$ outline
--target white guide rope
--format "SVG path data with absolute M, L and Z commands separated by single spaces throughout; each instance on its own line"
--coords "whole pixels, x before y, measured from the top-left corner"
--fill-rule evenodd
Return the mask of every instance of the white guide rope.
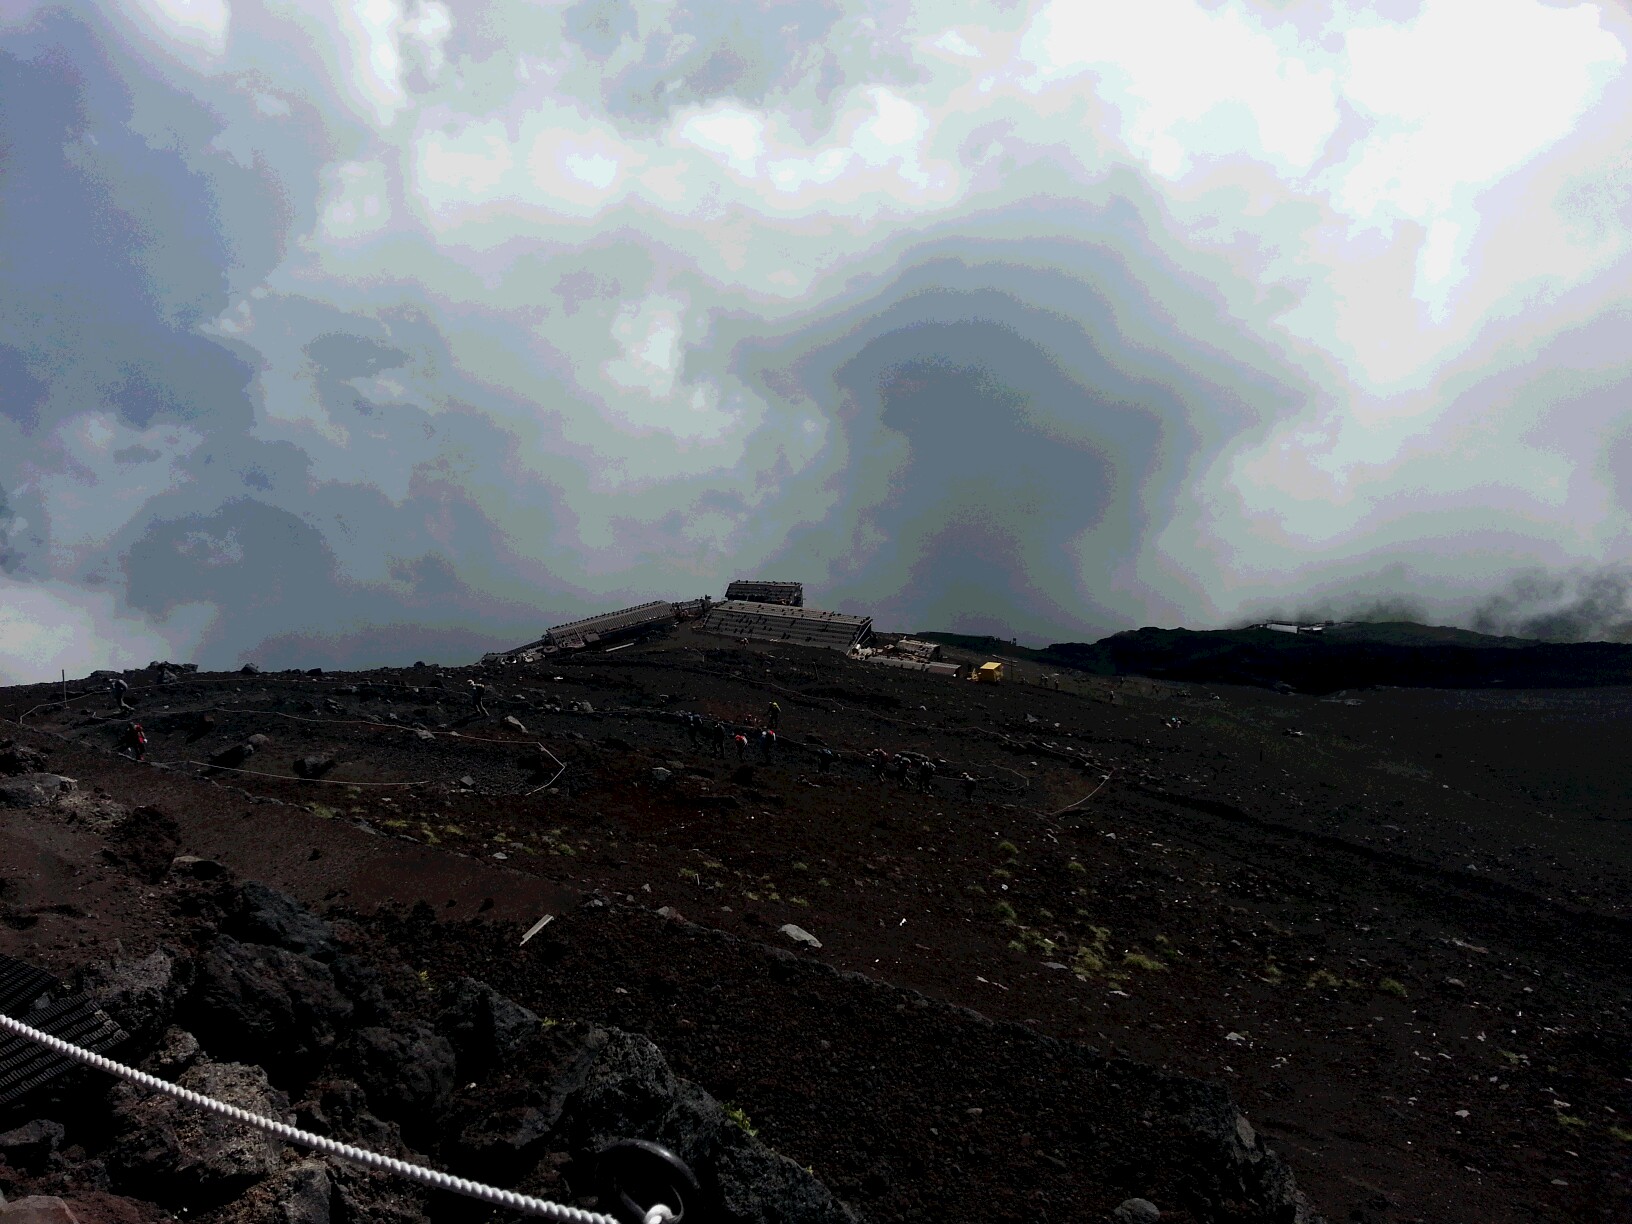
M 189 1104 L 253 1127 L 281 1139 L 371 1168 L 379 1169 L 426 1185 L 564 1224 L 621 1224 L 615 1217 L 570 1207 L 446 1174 L 324 1137 L 219 1101 L 103 1057 L 0 1013 L 0 1028 L 40 1044 L 64 1056 Z M 658 1204 L 646 1210 L 643 1224 L 665 1224 L 675 1215 L 666 1205 Z

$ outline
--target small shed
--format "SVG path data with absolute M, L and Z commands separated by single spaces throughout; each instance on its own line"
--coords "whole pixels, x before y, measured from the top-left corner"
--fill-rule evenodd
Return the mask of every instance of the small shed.
M 980 665 L 971 676 L 976 682 L 996 683 L 1001 682 L 1004 677 L 1004 671 L 1003 664 L 999 661 L 989 661 Z

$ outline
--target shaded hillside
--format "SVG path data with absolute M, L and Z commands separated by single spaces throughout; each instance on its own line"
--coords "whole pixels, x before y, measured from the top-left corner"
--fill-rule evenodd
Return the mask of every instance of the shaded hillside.
M 1148 628 L 1120 633 L 1093 643 L 1054 643 L 1041 650 L 1028 650 L 989 639 L 953 640 L 954 635 L 922 634 L 931 639 L 1102 675 L 1137 675 L 1174 680 L 1272 686 L 1284 684 L 1311 694 L 1378 686 L 1449 688 L 1569 688 L 1632 684 L 1632 645 L 1605 642 L 1549 643 L 1479 634 L 1461 629 L 1398 623 L 1335 625 L 1319 633 L 1292 633 L 1260 628 L 1208 631 Z

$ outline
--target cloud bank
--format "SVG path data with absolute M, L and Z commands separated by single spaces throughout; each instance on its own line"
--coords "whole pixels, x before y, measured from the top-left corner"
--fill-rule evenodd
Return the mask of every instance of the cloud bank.
M 884 625 L 1079 639 L 1143 623 L 1223 624 L 1265 607 L 1387 599 L 1460 624 L 1532 623 L 1562 636 L 1604 632 L 1623 621 L 1632 439 L 1624 406 L 1632 172 L 1631 19 L 1617 7 L 1532 0 L 1426 0 L 1380 5 L 1163 0 L 1141 3 L 759 3 L 146 0 L 118 6 L 0 2 L 0 596 L 0 680 L 40 679 L 140 656 L 334 665 L 465 657 L 611 605 L 716 592 L 736 574 L 802 578 L 817 603 L 873 613 Z

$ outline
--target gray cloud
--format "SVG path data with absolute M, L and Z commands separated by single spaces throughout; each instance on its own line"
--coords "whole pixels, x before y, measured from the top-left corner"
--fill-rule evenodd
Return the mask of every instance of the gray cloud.
M 377 25 L 241 0 L 224 26 L 166 24 L 158 9 L 0 17 L 0 132 L 7 187 L 0 210 L 0 567 L 42 624 L 63 617 L 74 633 L 0 652 L 9 675 L 84 657 L 97 639 L 216 663 L 372 663 L 476 652 L 604 606 L 710 591 L 750 571 L 805 579 L 813 600 L 871 612 L 883 625 L 1078 639 L 1145 622 L 1216 624 L 1269 615 L 1437 619 L 1565 638 L 1623 631 L 1632 437 L 1621 411 L 1624 262 L 1603 239 L 1627 201 L 1623 26 L 1549 25 L 1548 9 L 1503 17 L 1549 35 L 1561 81 L 1500 149 L 1458 135 L 1455 115 L 1366 75 L 1441 28 L 1432 2 L 1368 29 L 1300 28 L 1245 0 L 1178 13 L 1170 30 L 1133 10 L 1113 28 L 1074 6 L 576 3 L 564 7 L 387 0 Z M 1164 40 L 1205 40 L 1236 75 L 1174 74 Z M 1480 62 L 1457 62 L 1454 88 L 1498 106 L 1508 88 Z

